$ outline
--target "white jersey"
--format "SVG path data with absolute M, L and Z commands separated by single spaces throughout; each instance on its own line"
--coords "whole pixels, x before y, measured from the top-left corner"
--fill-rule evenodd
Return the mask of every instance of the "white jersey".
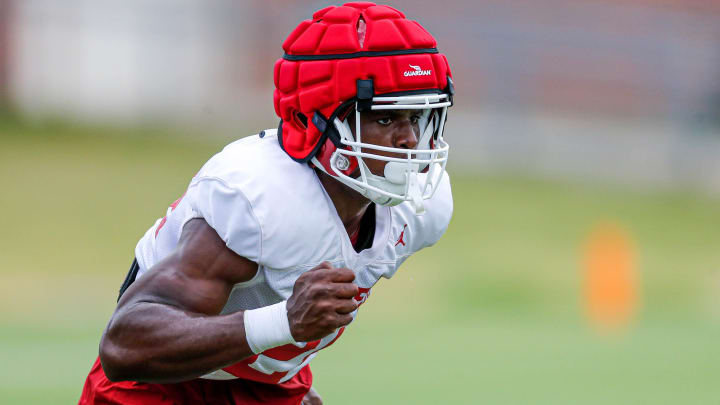
M 376 206 L 376 227 L 371 247 L 357 254 L 331 200 L 312 168 L 294 161 L 280 148 L 274 130 L 267 130 L 262 138 L 256 135 L 233 142 L 209 160 L 192 180 L 185 195 L 170 207 L 165 218 L 158 220 L 139 242 L 136 248 L 136 257 L 140 268 L 138 278 L 174 250 L 184 225 L 190 219 L 203 217 L 234 253 L 258 263 L 258 271 L 252 280 L 235 285 L 222 312 L 227 313 L 267 306 L 290 298 L 295 282 L 300 275 L 327 260 L 335 267 L 346 267 L 354 270 L 360 293 L 356 298 L 360 304 L 366 300 L 370 290 L 381 277 L 391 278 L 402 262 L 413 253 L 436 242 L 447 228 L 452 212 L 452 199 L 449 179 L 446 173 L 433 198 L 426 201 L 426 214 L 417 217 L 408 202 L 392 207 Z M 281 346 L 251 357 L 235 365 L 207 374 L 204 378 L 219 379 L 242 378 L 273 383 L 287 381 L 306 365 L 319 350 L 333 343 L 345 329 L 341 328 L 319 341 Z

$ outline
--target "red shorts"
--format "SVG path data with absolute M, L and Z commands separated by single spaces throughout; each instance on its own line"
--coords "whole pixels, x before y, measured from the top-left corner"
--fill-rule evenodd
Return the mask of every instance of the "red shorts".
M 126 381 L 120 382 L 112 382 L 107 379 L 98 358 L 94 364 L 86 380 L 80 400 L 79 405 L 101 404 L 106 405 L 166 405 L 199 404 L 215 405 L 244 404 L 299 405 L 312 384 L 312 374 L 308 365 L 288 381 L 278 384 L 267 384 L 243 379 L 221 380 L 196 379 L 184 382 L 171 384 L 155 384 Z

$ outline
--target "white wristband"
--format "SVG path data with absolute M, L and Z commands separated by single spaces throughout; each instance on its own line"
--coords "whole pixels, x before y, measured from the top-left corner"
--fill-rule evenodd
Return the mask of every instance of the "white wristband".
M 244 323 L 247 342 L 253 353 L 258 354 L 268 349 L 290 343 L 296 343 L 291 333 L 287 314 L 286 305 L 287 301 L 283 301 L 269 306 L 251 310 L 244 311 Z

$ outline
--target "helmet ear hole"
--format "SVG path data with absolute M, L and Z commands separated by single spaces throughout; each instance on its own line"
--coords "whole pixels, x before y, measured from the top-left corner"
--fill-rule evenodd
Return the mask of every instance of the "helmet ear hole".
M 349 115 L 355 111 L 354 105 L 350 105 L 343 111 L 339 112 L 338 117 L 341 121 L 345 121 L 345 120 Z
M 299 111 L 295 111 L 293 115 L 294 120 L 297 126 L 298 125 L 302 130 L 307 129 L 308 120 L 306 116 L 302 113 Z

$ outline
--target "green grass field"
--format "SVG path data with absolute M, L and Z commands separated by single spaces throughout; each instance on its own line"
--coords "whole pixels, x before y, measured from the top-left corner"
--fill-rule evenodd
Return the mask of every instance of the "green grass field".
M 720 200 L 684 192 L 654 192 L 510 177 L 464 175 L 452 170 L 456 212 L 446 236 L 435 246 L 410 259 L 392 280 L 381 281 L 344 337 L 314 361 L 315 386 L 329 404 L 719 404 L 720 398 Z M 0 404 L 76 404 L 86 374 L 97 353 L 100 334 L 113 309 L 118 288 L 131 261 L 136 241 L 180 194 L 202 163 L 230 139 L 161 135 L 145 132 L 0 123 L 0 223 L 3 232 L 0 236 Z M 640 306 L 633 323 L 623 334 L 600 335 L 585 320 L 582 293 L 582 246 L 594 224 L 613 221 L 627 229 L 637 250 Z

